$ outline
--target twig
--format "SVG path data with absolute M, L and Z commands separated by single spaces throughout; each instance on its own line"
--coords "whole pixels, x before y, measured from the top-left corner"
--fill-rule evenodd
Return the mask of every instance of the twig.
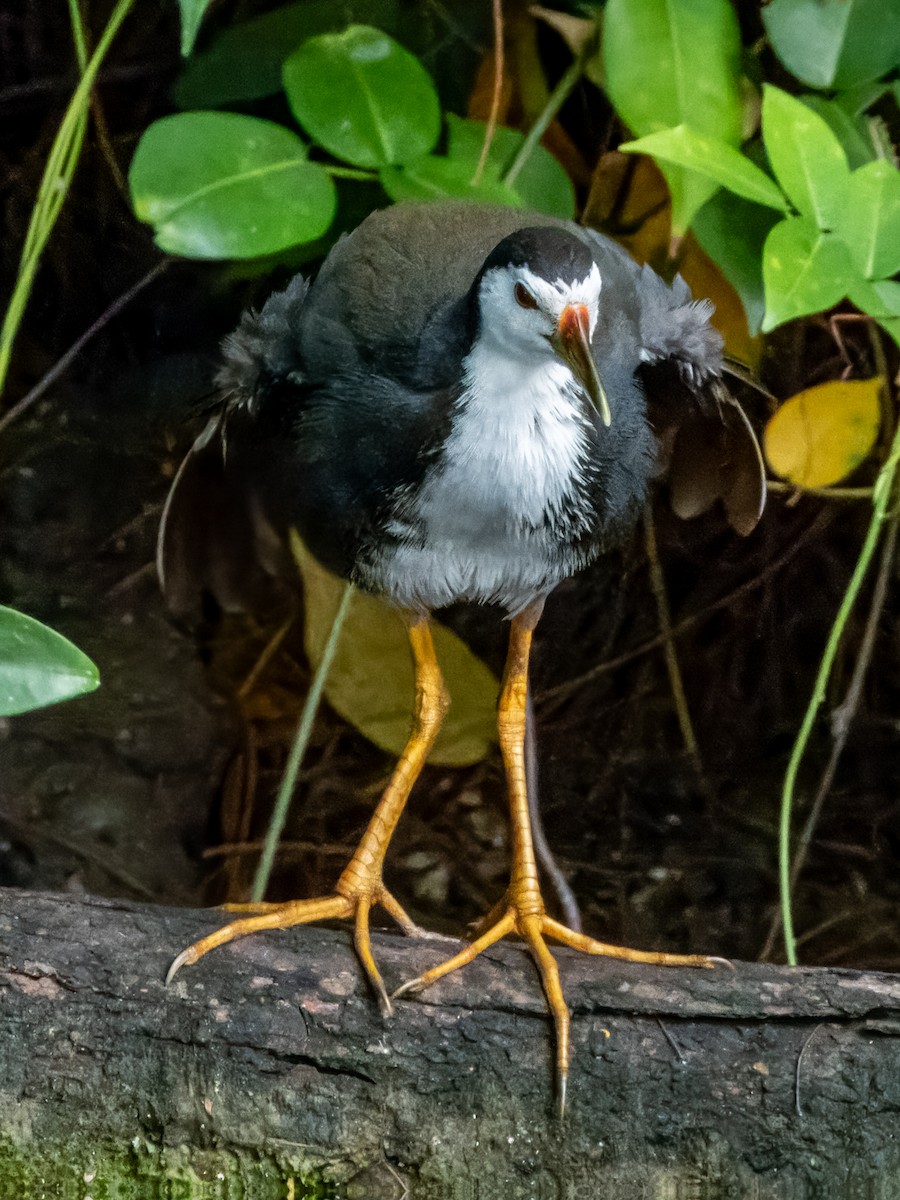
M 676 1056 L 677 1060 L 680 1065 L 686 1065 L 686 1060 L 682 1048 L 671 1033 L 660 1017 L 657 1016 L 656 1019 L 660 1029 Z
M 499 116 L 505 65 L 504 32 L 502 0 L 493 0 L 492 7 L 494 38 L 494 73 L 491 105 L 483 143 L 478 162 L 471 181 L 472 187 L 477 186 L 481 179 L 489 154 Z
M 790 543 L 781 554 L 769 562 L 763 570 L 700 611 L 684 618 L 672 628 L 672 637 L 676 639 L 746 594 L 755 591 L 792 560 L 803 546 L 817 535 L 831 517 L 823 509 L 802 534 Z M 535 699 L 542 708 L 548 701 L 563 699 L 604 675 L 655 650 L 665 643 L 665 635 L 659 634 L 643 642 L 638 646 L 615 657 L 598 664 L 582 674 L 541 692 Z
M 28 392 L 0 418 L 0 435 L 12 423 L 32 407 L 63 374 L 88 343 L 138 295 L 168 268 L 170 260 L 162 260 L 112 303 L 72 345 Z
M 645 544 L 649 562 L 651 585 L 656 604 L 670 685 L 672 692 L 679 724 L 686 751 L 701 782 L 705 781 L 703 766 L 691 719 L 682 676 L 674 643 L 673 628 L 663 572 L 659 557 L 654 521 L 651 507 L 648 503 L 644 509 Z
M 767 480 L 766 485 L 768 491 L 774 493 L 785 493 L 791 496 L 800 495 L 807 495 L 830 500 L 872 500 L 872 487 L 831 487 L 809 488 L 792 483 L 772 480 Z

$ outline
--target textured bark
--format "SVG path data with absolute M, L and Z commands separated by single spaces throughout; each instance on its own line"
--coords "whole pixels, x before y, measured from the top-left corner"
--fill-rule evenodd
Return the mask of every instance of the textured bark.
M 164 986 L 163 977 L 174 952 L 223 920 L 217 913 L 164 909 L 97 899 L 7 891 L 0 898 L 0 1132 L 21 1151 L 106 1145 L 209 1149 L 370 1182 L 378 1195 L 393 1187 L 393 1168 L 421 1195 L 579 1195 L 615 1185 L 618 1197 L 668 1193 L 662 1181 L 692 1181 L 691 1195 L 720 1195 L 725 1180 L 742 1195 L 779 1196 L 801 1176 L 855 1182 L 862 1196 L 900 1176 L 900 977 L 844 970 L 790 969 L 743 964 L 711 971 L 667 970 L 559 954 L 567 996 L 574 1013 L 574 1058 L 565 1126 L 553 1116 L 551 1032 L 533 966 L 515 946 L 501 946 L 419 998 L 398 1002 L 394 1017 L 385 1023 L 361 982 L 347 930 L 304 929 L 248 938 L 217 951 Z M 448 945 L 377 935 L 374 949 L 390 988 L 447 955 Z

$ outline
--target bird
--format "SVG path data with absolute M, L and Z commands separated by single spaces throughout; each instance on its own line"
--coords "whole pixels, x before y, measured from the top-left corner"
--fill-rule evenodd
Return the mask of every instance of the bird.
M 176 476 L 160 522 L 159 574 L 176 607 L 188 570 L 215 557 L 188 538 L 195 481 L 210 474 L 213 460 L 226 480 L 219 496 L 247 495 L 249 516 L 235 519 L 228 504 L 205 521 L 205 536 L 233 541 L 241 519 L 262 544 L 295 529 L 317 560 L 357 587 L 384 597 L 404 614 L 415 668 L 413 729 L 360 842 L 329 896 L 254 907 L 179 953 L 167 978 L 219 945 L 252 933 L 334 918 L 352 920 L 358 960 L 386 1015 L 396 997 L 414 993 L 465 965 L 506 935 L 518 935 L 535 961 L 555 1027 L 557 1088 L 563 1113 L 570 1060 L 570 1018 L 549 940 L 589 954 L 674 966 L 709 967 L 721 959 L 613 947 L 569 928 L 549 915 L 542 895 L 529 814 L 525 746 L 529 654 L 545 600 L 558 584 L 625 541 L 638 521 L 655 477 L 668 466 L 676 511 L 689 517 L 720 500 L 737 532 L 749 533 L 761 515 L 766 489 L 759 450 L 747 419 L 725 385 L 722 339 L 710 322 L 712 304 L 695 299 L 680 276 L 669 283 L 605 235 L 570 221 L 503 207 L 450 201 L 400 204 L 374 212 L 333 246 L 312 283 L 298 275 L 226 338 L 217 379 L 219 405 Z M 462 601 L 491 606 L 509 623 L 509 644 L 498 704 L 498 732 L 510 805 L 512 866 L 505 894 L 464 948 L 389 994 L 370 946 L 370 910 L 379 905 L 410 935 L 420 931 L 382 879 L 389 842 L 450 703 L 434 650 L 430 622 L 433 611 Z

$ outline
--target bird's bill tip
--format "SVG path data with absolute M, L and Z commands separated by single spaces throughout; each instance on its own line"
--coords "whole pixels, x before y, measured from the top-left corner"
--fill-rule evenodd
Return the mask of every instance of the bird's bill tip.
M 568 365 L 584 388 L 591 403 L 606 427 L 611 425 L 611 413 L 608 399 L 593 358 L 591 343 L 590 316 L 586 305 L 573 304 L 565 306 L 559 318 L 557 328 L 551 340 L 555 350 Z

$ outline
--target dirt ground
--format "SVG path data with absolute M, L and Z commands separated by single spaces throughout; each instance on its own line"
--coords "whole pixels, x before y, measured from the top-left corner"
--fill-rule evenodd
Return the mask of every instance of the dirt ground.
M 0 598 L 66 632 L 99 663 L 103 684 L 90 698 L 3 723 L 0 737 L 0 884 L 188 904 L 245 896 L 254 863 L 252 848 L 223 854 L 222 844 L 253 841 L 264 829 L 308 676 L 298 621 L 249 698 L 238 691 L 291 603 L 278 591 L 253 615 L 224 618 L 211 612 L 199 630 L 179 629 L 164 612 L 153 565 L 155 531 L 168 484 L 197 424 L 190 417 L 208 391 L 219 339 L 287 273 L 283 264 L 268 280 L 223 265 L 174 262 L 99 333 L 66 373 L 0 435 Z M 828 632 L 864 534 L 867 505 L 777 493 L 755 533 L 740 540 L 716 517 L 683 525 L 669 515 L 661 494 L 656 517 L 673 623 L 690 623 L 676 641 L 702 762 L 702 779 L 684 750 L 673 705 L 642 537 L 560 589 L 550 600 L 537 638 L 534 663 L 542 808 L 550 842 L 579 899 L 587 932 L 636 947 L 780 960 L 781 940 L 769 937 L 777 898 L 776 837 L 781 780 Z M 168 88 L 178 69 L 174 5 L 126 24 L 99 90 L 108 142 L 89 136 L 74 188 L 46 254 L 16 347 L 6 404 L 24 397 L 93 321 L 160 261 L 147 230 L 134 220 L 110 163 L 124 170 L 143 127 L 168 109 Z M 895 867 L 900 830 L 898 605 L 893 571 L 870 670 L 797 887 L 796 920 L 803 962 L 896 970 L 900 964 L 900 883 Z M 471 769 L 427 769 L 391 849 L 388 881 L 419 921 L 457 933 L 493 905 L 507 881 L 506 819 L 497 751 Z M 44 160 L 73 81 L 63 13 L 48 5 L 27 6 L 27 14 L 0 5 L 0 202 L 2 279 L 11 282 Z M 318 719 L 271 892 L 273 898 L 326 892 L 357 839 L 391 762 L 326 707 Z M 778 398 L 842 372 L 846 361 L 826 326 L 805 321 L 771 337 L 760 374 Z M 800 781 L 798 827 L 809 813 L 859 649 L 870 601 L 868 588 L 851 624 Z M 505 628 L 497 613 L 459 610 L 446 618 L 496 670 L 502 662 Z M 850 328 L 844 349 L 858 375 L 874 374 L 865 330 Z

